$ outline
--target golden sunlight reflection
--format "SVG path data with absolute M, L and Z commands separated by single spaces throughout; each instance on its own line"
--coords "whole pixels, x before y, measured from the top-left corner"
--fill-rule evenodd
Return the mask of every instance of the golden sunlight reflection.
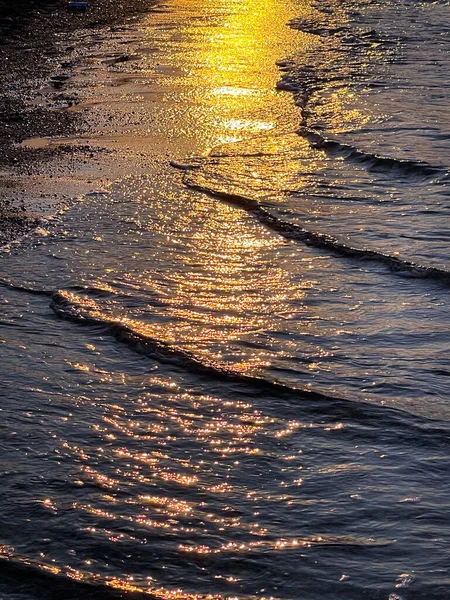
M 187 17 L 176 25 L 177 35 L 170 29 L 161 49 L 167 58 L 167 68 L 172 70 L 176 83 L 186 92 L 182 99 L 191 117 L 195 131 L 184 131 L 188 135 L 194 135 L 205 142 L 205 150 L 217 144 L 237 141 L 246 135 L 272 129 L 281 123 L 287 127 L 290 121 L 293 127 L 298 115 L 292 107 L 292 97 L 277 92 L 275 86 L 280 75 L 275 63 L 282 55 L 300 51 L 311 44 L 311 37 L 288 27 L 287 23 L 296 16 L 301 8 L 290 1 L 281 3 L 276 0 L 232 0 L 226 3 L 222 0 L 201 5 L 202 19 L 188 17 L 197 14 L 197 4 L 191 0 L 180 0 L 176 5 Z M 152 35 L 152 23 L 149 22 L 149 35 Z
M 149 285 L 161 292 L 162 301 L 165 305 L 167 319 L 149 324 L 134 322 L 132 327 L 141 333 L 190 350 L 204 362 L 213 360 L 218 366 L 226 364 L 235 371 L 250 371 L 270 364 L 272 351 L 257 340 L 264 331 L 276 328 L 276 323 L 284 319 L 287 306 L 292 306 L 294 311 L 300 311 L 305 295 L 312 283 L 308 280 L 293 283 L 288 271 L 282 261 L 268 261 L 267 256 L 277 257 L 276 249 L 283 246 L 283 241 L 256 227 L 249 231 L 248 221 L 245 217 L 238 219 L 235 209 L 216 202 L 212 207 L 199 198 L 190 202 L 182 219 L 183 237 L 186 250 L 183 257 L 183 269 L 172 269 L 165 274 L 164 286 L 170 286 L 170 294 L 166 294 L 164 288 L 159 288 L 158 279 L 149 273 Z M 237 351 L 235 340 L 247 340 L 252 343 L 247 352 Z M 166 234 L 165 223 L 160 233 Z
M 362 106 L 358 108 L 354 106 L 357 98 L 361 103 L 361 94 L 357 95 L 354 89 L 349 86 L 342 86 L 336 90 L 332 85 L 328 94 L 326 90 L 321 90 L 320 96 L 320 100 L 316 101 L 314 94 L 311 99 L 311 103 L 314 107 L 314 119 L 313 126 L 325 129 L 331 133 L 342 133 L 363 127 L 374 119 L 372 115 Z
M 180 551 L 199 555 L 231 553 L 245 553 L 261 551 L 263 552 L 272 551 L 281 551 L 296 550 L 300 547 L 309 548 L 313 546 L 328 545 L 338 543 L 342 545 L 363 545 L 370 546 L 385 545 L 388 541 L 381 543 L 372 538 L 358 538 L 351 536 L 346 536 L 325 535 L 321 536 L 313 536 L 309 538 L 282 538 L 275 540 L 261 540 L 248 543 L 238 542 L 228 542 L 217 548 L 213 548 L 206 545 L 190 546 L 192 545 L 179 545 Z
M 156 85 L 169 81 L 177 91 L 164 91 L 166 118 L 179 119 L 182 106 L 182 138 L 195 139 L 195 153 L 210 151 L 218 188 L 239 194 L 242 190 L 227 187 L 227 169 L 257 198 L 275 195 L 280 203 L 283 195 L 315 185 L 324 155 L 295 133 L 300 118 L 291 94 L 278 91 L 276 85 L 281 75 L 277 62 L 283 56 L 306 54 L 318 44 L 317 37 L 288 27 L 289 21 L 310 10 L 307 2 L 268 0 L 216 0 L 201 4 L 194 0 L 178 0 L 174 7 L 181 18 L 173 19 L 170 9 L 149 17 L 148 32 L 150 46 L 156 19 L 159 25 L 157 73 L 170 73 L 170 78 L 156 77 Z M 204 198 L 193 196 L 185 206 L 185 214 L 180 213 L 178 197 L 169 203 L 165 197 L 163 209 L 152 197 L 152 211 L 163 216 L 154 220 L 149 216 L 148 229 L 160 235 L 172 245 L 173 251 L 168 259 L 177 266 L 165 269 L 163 282 L 158 267 L 144 274 L 142 282 L 157 293 L 165 310 L 165 319 L 114 317 L 115 321 L 139 336 L 152 338 L 187 350 L 202 362 L 217 367 L 230 364 L 234 371 L 248 373 L 269 367 L 277 354 L 271 333 L 284 329 L 279 325 L 288 318 L 304 316 L 303 302 L 312 283 L 305 278 L 300 282 L 290 276 L 285 242 L 256 225 L 250 225 L 251 218 L 222 203 L 216 202 L 213 208 Z M 144 213 L 149 203 L 149 194 L 140 192 Z M 147 63 L 149 76 L 155 75 L 153 58 Z M 137 215 L 139 228 L 147 226 L 141 215 Z
M 303 485 L 304 457 L 298 446 L 305 430 L 318 429 L 335 436 L 342 428 L 342 423 L 314 423 L 263 412 L 251 403 L 184 391 L 167 379 L 151 375 L 137 398 L 124 400 L 122 405 L 99 401 L 100 419 L 90 425 L 94 438 L 88 446 L 81 440 L 75 443 L 61 439 L 61 451 L 72 457 L 77 470 L 72 481 L 78 490 L 86 486 L 85 495 L 70 502 L 70 506 L 49 495 L 37 502 L 56 516 L 69 511 L 78 524 L 78 531 L 99 547 L 105 545 L 117 552 L 128 552 L 129 546 L 149 547 L 156 539 L 171 544 L 179 559 L 200 560 L 208 556 L 237 556 L 252 553 L 288 553 L 321 545 L 338 544 L 378 545 L 380 540 L 328 535 L 302 535 L 301 529 L 290 528 L 289 533 L 260 514 L 261 504 L 271 505 L 275 511 L 280 505 L 295 506 L 300 499 L 296 492 Z M 158 585 L 159 576 L 149 568 L 136 577 L 123 572 L 111 577 L 108 563 L 104 566 L 99 556 L 68 550 L 73 559 L 80 553 L 79 562 L 69 566 L 43 553 L 38 567 L 78 581 L 99 582 L 120 590 L 145 592 L 163 600 L 174 598 L 198 600 L 205 595 Z M 278 473 L 269 476 L 270 484 L 266 486 L 263 475 L 256 467 L 259 461 L 265 466 L 270 459 L 280 463 Z M 228 584 L 236 583 L 240 578 L 233 572 L 222 576 Z M 84 301 L 92 315 L 98 306 L 91 299 Z M 244 486 L 238 478 L 250 467 Z M 344 467 L 338 463 L 334 468 L 340 473 Z M 100 368 L 91 371 L 100 378 Z M 114 442 L 109 436 L 114 431 Z

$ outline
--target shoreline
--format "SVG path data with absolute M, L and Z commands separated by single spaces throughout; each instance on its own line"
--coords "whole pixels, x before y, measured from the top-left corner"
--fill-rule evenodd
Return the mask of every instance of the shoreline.
M 84 161 L 93 155 L 93 148 L 72 143 L 43 146 L 22 143 L 33 138 L 65 138 L 74 137 L 87 128 L 86 115 L 71 109 L 80 102 L 75 92 L 64 90 L 64 83 L 69 80 L 79 57 L 75 56 L 72 39 L 80 30 L 95 31 L 109 27 L 113 32 L 115 27 L 154 8 L 156 0 L 129 0 L 125 3 L 117 0 L 89 0 L 86 12 L 71 12 L 67 0 L 19 0 L 12 9 L 4 0 L 0 0 L 0 60 L 3 72 L 0 89 L 0 248 L 28 233 L 41 223 L 41 214 L 49 204 L 43 201 L 42 208 L 29 200 L 30 195 L 40 198 L 52 196 L 54 204 L 65 195 L 54 191 L 52 168 L 48 174 L 48 189 L 38 190 L 36 181 L 54 159 Z

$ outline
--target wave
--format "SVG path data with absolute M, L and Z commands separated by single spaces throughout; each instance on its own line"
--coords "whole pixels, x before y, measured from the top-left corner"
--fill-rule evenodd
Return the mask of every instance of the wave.
M 38 289 L 22 285 L 5 278 L 0 278 L 0 286 L 2 286 L 15 291 L 28 293 L 34 295 L 50 296 L 55 292 L 52 290 Z
M 105 313 L 97 303 L 88 297 L 75 294 L 61 289 L 52 296 L 51 307 L 58 316 L 81 325 L 102 326 L 102 331 L 110 334 L 118 341 L 125 344 L 136 352 L 165 363 L 169 363 L 194 373 L 218 381 L 237 384 L 235 392 L 253 396 L 262 392 L 272 398 L 285 399 L 295 404 L 297 410 L 305 410 L 310 418 L 322 418 L 351 419 L 364 425 L 363 435 L 367 437 L 371 431 L 378 437 L 378 428 L 384 423 L 383 427 L 393 426 L 397 437 L 410 438 L 412 429 L 416 432 L 423 444 L 448 443 L 448 423 L 422 416 L 417 416 L 401 409 L 390 407 L 367 401 L 355 401 L 349 398 L 337 397 L 308 388 L 293 387 L 277 380 L 272 380 L 253 372 L 242 372 L 222 363 L 197 356 L 191 352 L 153 337 L 141 322 L 122 316 L 115 316 Z
M 333 398 L 317 392 L 299 388 L 292 388 L 280 382 L 269 380 L 254 374 L 239 371 L 219 362 L 203 357 L 199 357 L 185 349 L 153 337 L 143 324 L 135 320 L 122 316 L 113 316 L 105 313 L 95 301 L 85 296 L 81 296 L 68 291 L 62 290 L 53 294 L 50 306 L 56 314 L 62 318 L 81 324 L 90 325 L 101 325 L 105 330 L 119 341 L 124 343 L 140 353 L 156 359 L 161 362 L 170 362 L 195 372 L 216 379 L 246 384 L 272 392 L 290 395 L 294 393 L 306 399 L 321 401 L 345 401 L 337 398 Z
M 386 32 L 382 33 L 371 27 L 365 27 L 351 24 L 340 16 L 336 11 L 331 10 L 331 14 L 334 19 L 334 25 L 330 21 L 330 14 L 326 13 L 322 8 L 319 10 L 315 9 L 309 17 L 300 17 L 293 19 L 289 22 L 289 26 L 294 29 L 313 35 L 325 38 L 336 37 L 345 45 L 357 46 L 370 48 L 373 44 L 377 44 L 377 48 L 395 45 L 405 40 L 406 37 L 394 36 Z
M 39 600 L 53 600 L 58 597 L 67 600 L 78 600 L 82 598 L 86 600 L 138 600 L 142 599 L 167 600 L 205 600 L 212 597 L 205 594 L 193 594 L 179 590 L 172 590 L 161 587 L 156 588 L 142 589 L 132 584 L 130 580 L 111 577 L 102 577 L 94 573 L 86 572 L 81 572 L 69 566 L 57 567 L 53 564 L 46 564 L 15 553 L 13 549 L 0 546 L 0 576 L 2 591 L 8 590 L 8 597 L 22 597 L 39 598 Z M 217 593 L 214 597 L 220 600 L 221 596 Z
M 66 571 L 58 573 L 59 569 L 10 553 L 6 555 L 0 552 L 0 576 L 2 584 L 2 591 L 7 590 L 9 597 L 23 597 L 38 598 L 42 600 L 52 599 L 59 597 L 68 600 L 78 600 L 81 596 L 86 600 L 117 600 L 126 597 L 120 590 L 94 579 L 81 581 L 74 578 L 77 572 Z M 127 597 L 136 598 L 143 597 L 143 594 L 127 596 Z M 82 576 L 78 572 L 78 577 Z
M 400 258 L 375 250 L 354 247 L 346 244 L 327 234 L 309 230 L 298 224 L 282 220 L 274 215 L 254 199 L 220 190 L 213 189 L 199 182 L 190 171 L 185 171 L 183 182 L 192 189 L 227 202 L 252 214 L 264 225 L 288 239 L 304 243 L 305 245 L 333 252 L 343 257 L 368 261 L 374 261 L 385 264 L 390 271 L 401 277 L 426 279 L 434 279 L 446 282 L 450 282 L 450 271 L 442 268 L 427 266 Z
M 49 565 L 11 554 L 7 558 L 0 553 L 0 572 L 2 591 L 6 593 L 8 598 L 39 598 L 39 600 L 54 600 L 59 597 L 68 600 L 133 600 L 222 600 L 230 597 L 216 592 L 208 593 L 186 592 L 179 588 L 172 589 L 161 586 L 156 588 L 139 588 L 132 580 L 101 576 L 91 573 L 84 573 L 67 566 L 59 569 L 52 564 Z M 355 581 L 345 588 L 346 597 L 359 598 L 369 595 L 372 599 L 386 597 L 381 589 L 368 586 L 365 581 L 361 582 Z M 434 583 L 432 587 L 426 585 L 415 590 L 415 599 L 444 598 L 448 592 L 448 586 L 436 586 Z M 348 546 L 348 552 L 353 552 L 365 547 L 376 549 L 384 547 L 390 544 L 338 544 L 342 547 Z M 259 600 L 262 596 L 243 594 L 238 597 L 248 600 Z M 210 564 L 211 559 L 206 563 L 206 559 L 202 556 L 201 564 Z M 318 539 L 315 545 L 328 547 Z M 294 551 L 299 552 L 298 547 L 293 546 Z
M 56 290 L 41 288 L 35 288 L 21 284 L 5 278 L 0 278 L 0 285 L 8 289 L 33 295 L 52 297 Z M 76 285 L 70 286 L 70 290 L 83 292 L 87 293 L 91 292 L 99 296 L 103 295 L 108 296 L 112 294 L 116 297 L 118 295 L 115 289 L 108 285 L 103 283 L 99 283 L 96 285 Z M 119 294 L 125 297 L 129 295 L 122 292 Z
M 449 177 L 449 171 L 444 167 L 434 166 L 424 162 L 388 157 L 370 153 L 360 150 L 354 146 L 342 143 L 336 140 L 329 139 L 314 131 L 303 127 L 298 130 L 298 134 L 306 140 L 312 148 L 323 150 L 327 154 L 334 157 L 339 157 L 365 167 L 368 171 L 377 172 L 393 172 L 397 175 L 402 175 L 410 177 L 414 175 L 422 180 L 427 179 L 432 179 L 435 183 L 448 181 Z M 440 176 L 439 181 L 435 179 Z

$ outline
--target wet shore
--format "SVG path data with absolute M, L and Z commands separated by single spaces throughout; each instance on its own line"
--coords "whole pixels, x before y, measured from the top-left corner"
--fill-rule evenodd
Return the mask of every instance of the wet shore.
M 71 43 L 72 36 L 81 29 L 94 31 L 108 26 L 113 30 L 129 18 L 144 12 L 156 3 L 152 0 L 92 0 L 87 2 L 86 10 L 72 10 L 68 0 L 20 0 L 12 5 L 4 0 L 0 0 L 0 61 L 2 76 L 0 80 L 0 246 L 26 233 L 40 222 L 39 208 L 30 205 L 27 199 L 35 186 L 34 177 L 39 176 L 44 165 L 62 155 L 77 155 L 79 160 L 91 155 L 92 148 L 61 144 L 56 148 L 31 147 L 21 142 L 30 138 L 61 137 L 74 135 L 87 126 L 85 120 L 79 112 L 70 109 L 78 103 L 77 94 L 64 92 L 64 83 L 71 78 L 71 70 L 76 62 Z

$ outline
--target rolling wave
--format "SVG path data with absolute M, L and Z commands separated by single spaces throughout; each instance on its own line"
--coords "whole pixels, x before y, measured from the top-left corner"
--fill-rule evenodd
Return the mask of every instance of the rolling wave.
M 351 145 L 342 143 L 336 140 L 326 138 L 317 132 L 304 128 L 298 130 L 299 135 L 308 141 L 312 148 L 322 150 L 328 155 L 334 157 L 339 157 L 362 166 L 370 172 L 389 172 L 396 176 L 403 175 L 411 180 L 411 176 L 415 176 L 416 179 L 422 180 L 431 180 L 436 183 L 441 183 L 449 179 L 449 171 L 443 167 L 431 165 L 424 162 L 382 156 L 363 151 Z
M 283 398 L 295 403 L 297 412 L 302 406 L 310 418 L 314 415 L 350 419 L 363 423 L 366 430 L 364 435 L 368 436 L 368 430 L 373 426 L 375 434 L 382 421 L 387 426 L 395 423 L 396 435 L 409 438 L 412 428 L 420 435 L 423 443 L 448 443 L 448 426 L 432 418 L 419 417 L 409 413 L 407 420 L 403 410 L 367 402 L 354 401 L 350 398 L 335 397 L 309 388 L 297 388 L 279 381 L 266 378 L 258 373 L 241 371 L 203 356 L 199 357 L 185 349 L 153 337 L 142 322 L 122 316 L 115 316 L 107 313 L 91 298 L 61 290 L 52 295 L 51 308 L 60 317 L 78 324 L 92 326 L 103 326 L 103 331 L 111 335 L 118 341 L 125 344 L 136 352 L 157 360 L 162 363 L 168 363 L 214 380 L 238 384 L 240 392 L 253 394 L 257 390 L 277 399 Z
M 172 591 L 162 587 L 146 589 L 141 589 L 128 580 L 114 577 L 102 577 L 98 574 L 76 570 L 69 566 L 59 567 L 34 560 L 16 553 L 11 549 L 0 546 L 0 574 L 2 589 L 11 587 L 11 595 L 18 593 L 42 600 L 61 598 L 68 600 L 79 600 L 82 596 L 83 600 L 118 600 L 122 599 L 137 600 L 141 599 L 166 600 L 173 598 L 180 600 L 202 600 L 211 597 L 206 595 L 185 593 L 180 590 Z M 219 594 L 215 598 L 222 598 Z
M 0 278 L 0 285 L 9 289 L 20 292 L 24 292 L 35 295 L 50 296 L 53 294 L 53 290 L 38 289 L 23 285 L 5 278 Z
M 119 341 L 124 343 L 140 353 L 156 359 L 161 362 L 169 362 L 215 379 L 243 383 L 272 392 L 290 395 L 300 395 L 305 399 L 321 401 L 342 401 L 314 391 L 292 388 L 280 382 L 267 380 L 257 375 L 239 371 L 219 362 L 204 357 L 200 358 L 191 352 L 178 346 L 162 341 L 152 336 L 140 322 L 123 316 L 117 317 L 105 313 L 95 301 L 85 296 L 81 296 L 68 291 L 58 291 L 52 295 L 51 308 L 60 317 L 77 323 L 89 325 L 100 325 Z
M 390 271 L 401 277 L 435 279 L 446 282 L 450 281 L 450 271 L 440 268 L 428 266 L 396 257 L 379 251 L 350 246 L 327 234 L 308 230 L 300 225 L 283 220 L 275 216 L 254 199 L 209 187 L 198 172 L 186 171 L 183 178 L 184 183 L 191 188 L 216 198 L 220 199 L 249 212 L 254 216 L 264 225 L 288 239 L 304 243 L 305 245 L 333 252 L 344 257 L 369 261 L 376 261 L 387 265 Z

